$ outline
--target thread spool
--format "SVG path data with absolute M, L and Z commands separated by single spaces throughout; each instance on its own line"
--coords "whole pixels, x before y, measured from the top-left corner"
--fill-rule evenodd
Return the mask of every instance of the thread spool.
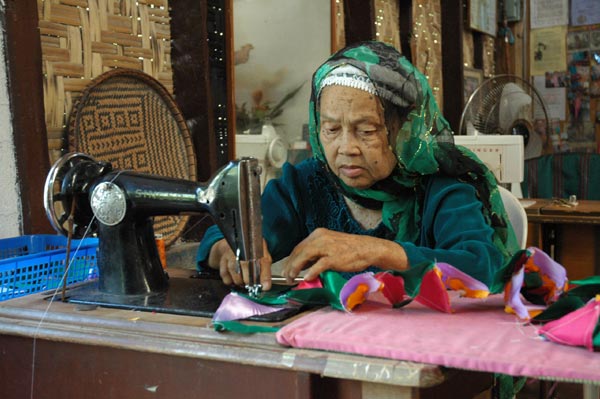
M 159 256 L 163 269 L 166 269 L 167 265 L 166 250 L 165 242 L 163 238 L 162 234 L 158 234 L 156 235 L 155 236 L 155 241 Z

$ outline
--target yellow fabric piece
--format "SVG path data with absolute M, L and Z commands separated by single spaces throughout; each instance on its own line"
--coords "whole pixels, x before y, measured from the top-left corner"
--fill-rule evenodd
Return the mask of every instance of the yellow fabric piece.
M 346 306 L 349 311 L 353 310 L 353 308 L 365 302 L 368 292 L 369 292 L 369 288 L 367 284 L 362 283 L 357 286 L 355 291 L 351 294 L 349 296 L 347 300 Z
M 489 297 L 489 291 L 483 290 L 474 290 L 467 287 L 461 280 L 455 278 L 451 278 L 447 280 L 447 285 L 450 289 L 463 292 L 462 296 L 470 298 L 476 298 L 483 299 Z

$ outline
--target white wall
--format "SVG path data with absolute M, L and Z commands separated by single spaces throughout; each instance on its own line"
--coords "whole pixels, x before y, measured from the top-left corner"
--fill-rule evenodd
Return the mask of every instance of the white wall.
M 4 29 L 0 29 L 0 189 L 2 193 L 0 201 L 0 239 L 10 237 L 18 236 L 22 234 L 22 223 L 20 203 L 20 195 L 19 188 L 17 184 L 17 174 L 10 105 L 7 82 L 7 70 L 5 54 L 4 37 Z M 4 16 L 4 2 L 0 0 L 1 15 Z
M 282 125 L 277 127 L 278 132 L 290 143 L 300 139 L 302 135 L 302 125 L 308 123 L 308 104 L 312 75 L 315 70 L 330 54 L 330 12 L 330 2 L 326 0 L 233 0 L 234 34 L 234 49 L 238 50 L 247 43 L 253 45 L 248 62 L 235 66 L 235 97 L 238 106 L 245 102 L 250 106 L 252 104 L 251 93 L 258 89 L 264 89 L 266 99 L 276 103 L 290 91 L 304 82 L 302 90 L 286 106 L 283 114 L 274 122 Z

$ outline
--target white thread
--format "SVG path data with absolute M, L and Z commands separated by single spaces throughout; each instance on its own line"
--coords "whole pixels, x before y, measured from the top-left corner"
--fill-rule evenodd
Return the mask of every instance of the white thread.
M 64 280 L 66 279 L 68 271 L 79 249 L 83 242 L 83 239 L 82 239 L 76 249 L 72 257 L 69 262 L 68 267 L 65 267 L 65 271 L 62 277 L 60 282 L 57 286 L 54 292 L 49 300 L 48 304 L 35 330 L 33 338 L 32 349 L 32 372 L 30 392 L 30 398 L 33 399 L 35 372 L 36 347 L 37 341 L 37 335 L 41 326 L 50 310 L 52 303 L 57 295 L 59 289 L 61 289 Z M 84 233 L 84 238 L 86 237 L 92 223 L 95 217 L 92 217 L 92 219 Z
M 93 216 L 85 231 L 82 238 L 73 255 L 70 259 L 68 265 L 65 265 L 65 271 L 60 282 L 49 300 L 48 305 L 42 315 L 33 335 L 32 352 L 32 371 L 31 376 L 30 399 L 33 399 L 35 372 L 36 347 L 37 341 L 37 336 L 40 328 L 44 321 L 57 294 L 59 289 L 61 289 L 63 282 L 67 277 L 68 271 L 80 248 L 83 243 L 83 241 L 87 236 L 92 225 L 96 218 Z M 111 179 L 111 183 L 124 172 L 121 170 Z

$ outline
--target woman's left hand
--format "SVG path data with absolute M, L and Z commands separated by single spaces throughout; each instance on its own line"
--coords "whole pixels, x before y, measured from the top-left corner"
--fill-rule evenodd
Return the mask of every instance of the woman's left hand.
M 388 270 L 402 270 L 408 267 L 406 254 L 401 245 L 393 241 L 369 236 L 351 234 L 334 231 L 323 228 L 319 228 L 314 231 L 306 238 L 296 246 L 287 259 L 282 271 L 284 276 L 290 282 L 299 275 L 302 270 L 306 269 L 305 280 L 313 280 L 326 270 L 332 270 L 342 272 L 360 272 L 371 266 L 376 266 Z

